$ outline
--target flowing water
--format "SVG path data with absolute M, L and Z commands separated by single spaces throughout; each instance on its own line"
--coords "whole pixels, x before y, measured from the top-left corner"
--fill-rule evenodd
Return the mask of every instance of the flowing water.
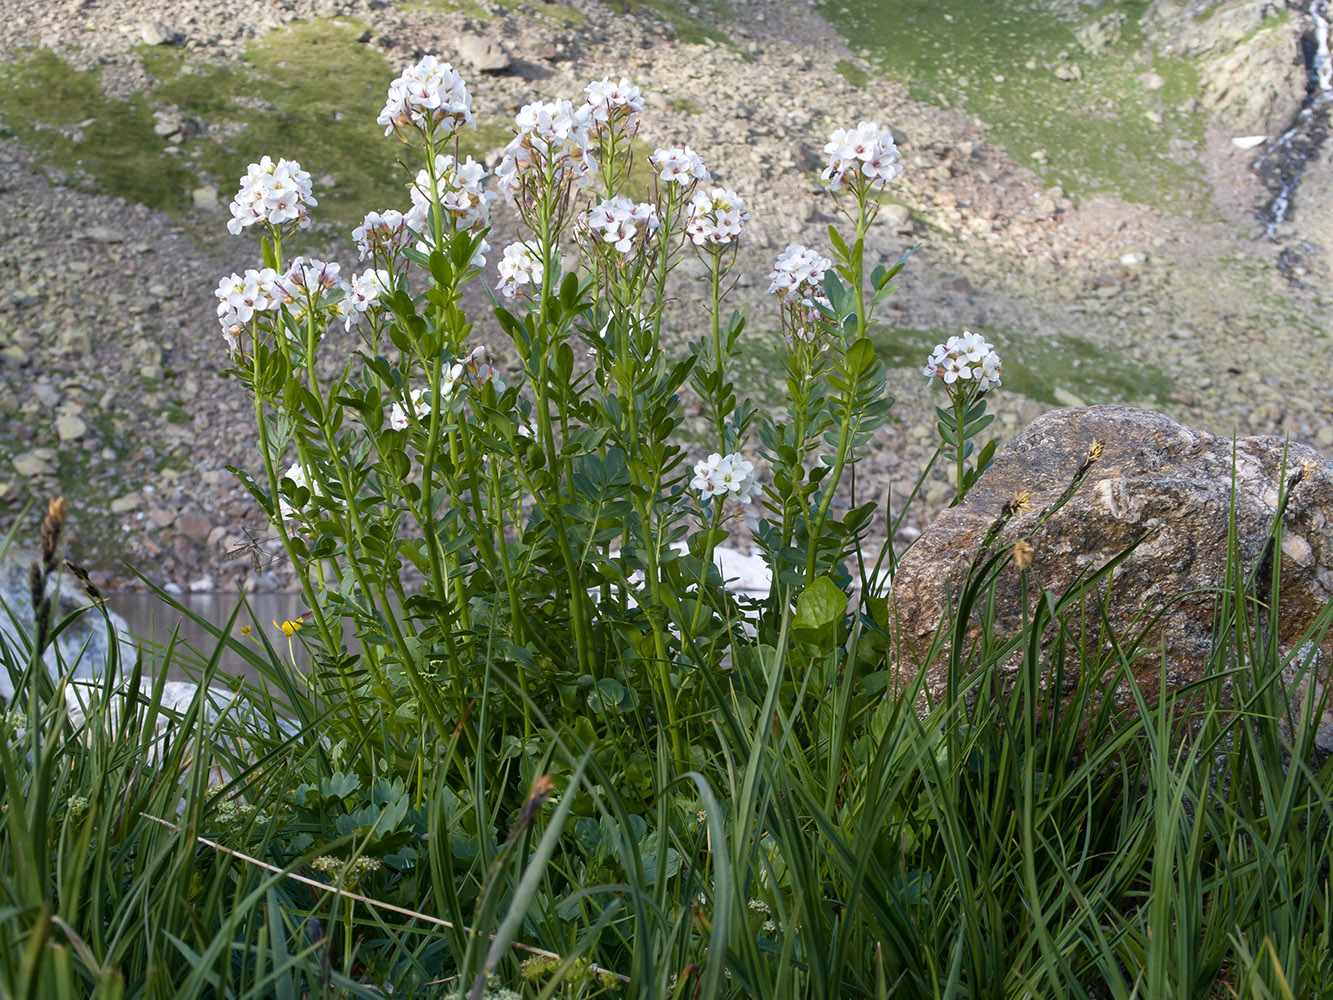
M 1333 59 L 1330 55 L 1329 32 L 1329 0 L 1308 0 L 1307 10 L 1313 23 L 1312 31 L 1301 42 L 1308 71 L 1307 98 L 1293 125 L 1271 144 L 1255 165 L 1273 198 L 1260 213 L 1271 236 L 1288 217 L 1293 197 L 1306 166 L 1318 153 L 1329 132 L 1329 111 L 1333 101 Z

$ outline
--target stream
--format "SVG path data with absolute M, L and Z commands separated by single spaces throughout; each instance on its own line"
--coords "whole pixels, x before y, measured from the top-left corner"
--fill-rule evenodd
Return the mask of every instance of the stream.
M 1310 0 L 1307 10 L 1314 24 L 1313 32 L 1302 38 L 1302 49 L 1308 72 L 1307 97 L 1293 125 L 1273 142 L 1256 162 L 1255 168 L 1273 197 L 1259 213 L 1270 236 L 1276 234 L 1278 228 L 1288 217 L 1293 196 L 1307 165 L 1317 154 L 1329 133 L 1329 110 L 1333 100 L 1333 60 L 1330 56 L 1329 35 L 1329 0 Z

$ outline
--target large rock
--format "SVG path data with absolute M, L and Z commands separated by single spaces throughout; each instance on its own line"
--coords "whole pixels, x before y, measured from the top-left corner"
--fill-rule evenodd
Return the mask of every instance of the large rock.
M 1202 107 L 1220 126 L 1237 134 L 1279 135 L 1292 123 L 1306 95 L 1307 73 L 1301 50 L 1301 35 L 1313 26 L 1308 14 L 1272 0 L 1154 0 L 1144 18 L 1145 27 L 1161 53 L 1198 61 L 1202 87 Z
M 1029 503 L 1005 523 L 993 543 L 996 552 L 1031 534 L 1030 599 L 1037 586 L 1062 594 L 1078 579 L 1144 539 L 1114 574 L 1107 609 L 1110 625 L 1122 639 L 1141 627 L 1141 612 L 1167 609 L 1151 640 L 1165 643 L 1167 687 L 1174 690 L 1201 678 L 1213 643 L 1214 594 L 1226 564 L 1229 519 L 1233 498 L 1240 556 L 1247 571 L 1263 563 L 1285 476 L 1289 487 L 1283 516 L 1281 644 L 1290 649 L 1333 595 L 1333 470 L 1310 448 L 1269 436 L 1229 440 L 1180 425 L 1164 415 L 1124 406 L 1100 406 L 1052 411 L 1039 418 L 1010 444 L 960 505 L 941 514 L 898 565 L 891 592 L 898 635 L 909 663 L 922 661 L 945 612 L 948 591 L 958 588 L 985 538 L 1018 494 L 1030 491 Z M 1021 626 L 1019 570 L 1011 563 L 997 578 L 995 632 L 1014 634 Z M 1159 696 L 1160 655 L 1148 654 L 1135 663 L 1135 681 L 1151 700 Z M 1040 524 L 1044 513 L 1067 491 L 1096 441 L 1104 447 L 1071 499 Z M 948 688 L 944 657 L 926 665 L 926 693 L 935 700 Z M 1326 711 L 1320 744 L 1333 749 L 1333 712 Z M 1323 683 L 1329 678 L 1327 649 L 1317 670 Z M 1130 705 L 1127 688 L 1115 692 L 1117 702 Z M 1268 576 L 1258 573 L 1261 600 Z M 1077 678 L 1065 677 L 1068 690 Z

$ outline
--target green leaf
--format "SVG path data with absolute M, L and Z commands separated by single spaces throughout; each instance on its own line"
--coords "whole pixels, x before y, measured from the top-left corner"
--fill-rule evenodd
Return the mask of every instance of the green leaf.
M 792 626 L 796 633 L 807 633 L 799 637 L 820 640 L 831 637 L 846 610 L 848 597 L 828 576 L 820 576 L 798 596 L 796 611 Z
M 845 261 L 850 259 L 850 252 L 848 247 L 844 240 L 833 225 L 829 225 L 828 230 L 830 241 L 838 255 Z

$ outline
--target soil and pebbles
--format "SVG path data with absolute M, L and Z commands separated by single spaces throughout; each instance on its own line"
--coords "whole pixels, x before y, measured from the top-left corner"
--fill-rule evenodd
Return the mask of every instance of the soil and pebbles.
M 868 70 L 808 5 L 790 0 L 734 2 L 723 30 L 733 44 L 681 42 L 671 25 L 647 13 L 614 13 L 595 0 L 572 0 L 580 17 L 563 22 L 502 5 L 448 11 L 422 4 L 320 0 L 9 0 L 0 27 L 0 60 L 34 45 L 52 48 L 77 66 L 101 65 L 104 89 L 118 97 L 143 92 L 150 83 L 138 46 L 174 45 L 199 62 L 234 60 L 246 41 L 293 19 L 351 17 L 367 26 L 366 40 L 398 67 L 425 52 L 489 70 L 468 72 L 480 116 L 503 123 L 528 99 L 578 94 L 589 79 L 628 74 L 649 96 L 641 137 L 651 144 L 687 143 L 701 152 L 720 182 L 743 193 L 754 219 L 746 234 L 734 304 L 751 307 L 752 358 L 741 375 L 761 398 L 773 398 L 777 380 L 765 363 L 776 319 L 764 293 L 771 261 L 789 242 L 823 245 L 837 208 L 815 179 L 824 138 L 833 128 L 866 119 L 893 123 L 906 167 L 869 247 L 871 257 L 890 263 L 919 243 L 883 316 L 893 329 L 946 331 L 978 326 L 1016 331 L 1052 386 L 1037 399 L 1002 391 L 992 401 L 999 436 L 1006 441 L 1044 409 L 1084 401 L 1065 386 L 1061 346 L 1076 336 L 1116 363 L 1165 374 L 1169 388 L 1153 396 L 1122 396 L 1223 435 L 1280 434 L 1333 451 L 1324 256 L 1300 231 L 1300 212 L 1283 232 L 1269 238 L 1253 211 L 1264 190 L 1247 166 L 1254 158 L 1214 127 L 1198 150 L 1212 183 L 1211 203 L 1174 214 L 1109 198 L 1072 198 L 989 142 L 983 122 L 910 99 L 903 86 L 878 78 L 858 89 L 833 67 L 842 59 Z M 125 563 L 182 590 L 281 589 L 289 582 L 279 562 L 256 568 L 250 538 L 265 533 L 257 509 L 224 466 L 258 467 L 251 405 L 223 372 L 226 360 L 213 312 L 212 290 L 221 274 L 254 264 L 250 241 L 222 239 L 226 208 L 205 204 L 182 218 L 62 185 L 12 139 L 0 139 L 0 480 L 5 520 L 12 522 L 29 502 L 63 490 L 75 504 L 73 550 L 109 589 L 137 586 Z M 891 370 L 895 420 L 863 458 L 856 485 L 862 497 L 904 492 L 933 443 L 932 397 L 914 362 Z M 671 324 L 680 343 L 703 316 L 689 286 L 702 270 L 686 266 Z M 304 250 L 356 263 L 345 236 L 313 232 Z M 1295 246 L 1304 254 L 1297 274 L 1279 272 L 1276 261 Z M 943 477 L 928 488 L 926 513 L 949 492 Z M 515 234 L 513 217 L 501 210 L 496 246 Z

